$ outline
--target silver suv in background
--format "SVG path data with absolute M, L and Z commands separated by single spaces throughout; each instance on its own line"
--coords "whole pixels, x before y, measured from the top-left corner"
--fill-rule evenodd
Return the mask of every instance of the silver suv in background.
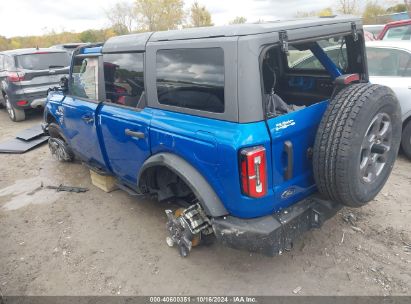
M 0 107 L 6 107 L 9 116 L 12 121 L 21 121 L 25 120 L 25 111 L 30 109 L 43 107 L 45 103 L 48 89 L 58 85 L 61 78 L 69 73 L 70 55 L 66 51 L 48 48 L 44 49 L 20 49 L 0 52 Z

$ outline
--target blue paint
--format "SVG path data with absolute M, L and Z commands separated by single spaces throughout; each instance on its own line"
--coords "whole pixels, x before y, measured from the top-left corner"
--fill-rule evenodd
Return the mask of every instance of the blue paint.
M 341 71 L 329 57 L 321 46 L 320 46 L 316 41 L 310 49 L 311 51 L 324 67 L 333 79 L 335 79 L 343 74 Z
M 102 50 L 102 46 L 98 46 L 100 47 L 85 47 L 81 49 L 80 53 L 83 54 L 101 54 Z
M 202 174 L 214 190 L 230 214 L 243 218 L 251 218 L 265 215 L 286 207 L 306 197 L 316 190 L 312 174 L 311 162 L 308 158 L 307 150 L 314 145 L 315 134 L 327 103 L 323 102 L 302 110 L 260 122 L 241 124 L 145 107 L 142 111 L 106 104 L 91 103 L 67 96 L 62 103 L 65 113 L 61 127 L 72 148 L 87 162 L 110 172 L 128 183 L 135 184 L 141 166 L 150 155 L 163 152 L 170 152 L 183 158 Z M 240 185 L 240 176 L 238 153 L 244 147 L 263 145 L 267 151 L 268 191 L 264 198 L 254 199 L 242 195 Z M 294 146 L 294 178 L 286 182 L 283 177 L 285 168 L 283 142 L 290 139 Z M 146 135 L 144 139 L 135 139 L 124 134 L 126 128 L 136 131 L 142 132 Z M 82 119 L 87 114 L 94 114 L 95 123 L 89 124 Z M 292 193 L 289 197 L 283 198 L 283 193 L 290 189 Z M 292 121 L 289 126 L 281 129 L 286 121 Z M 55 107 L 49 110 L 55 112 Z
M 274 200 L 278 202 L 280 208 L 286 207 L 306 197 L 315 191 L 315 183 L 313 178 L 312 163 L 308 150 L 313 147 L 317 130 L 328 103 L 324 101 L 301 110 L 277 117 L 268 120 L 267 123 L 272 139 L 271 146 L 273 168 L 272 173 L 273 185 L 273 189 L 275 196 Z M 294 164 L 293 177 L 289 180 L 285 180 L 284 175 L 285 170 L 288 166 L 287 159 L 284 149 L 284 141 L 289 141 L 293 144 L 294 156 Z M 295 194 L 286 199 L 282 198 L 283 193 L 289 188 L 293 188 Z
M 97 133 L 98 121 L 97 111 L 99 104 L 70 96 L 66 96 L 61 105 L 64 114 L 60 124 L 62 130 L 71 148 L 85 161 L 91 164 L 101 167 L 105 167 L 105 163 L 101 149 L 100 138 Z
M 136 186 L 139 171 L 145 160 L 151 155 L 150 146 L 150 141 L 149 126 L 152 115 L 150 108 L 146 108 L 142 111 L 138 111 L 130 108 L 116 106 L 106 103 L 100 108 L 99 115 L 99 133 L 101 140 L 101 146 L 106 157 L 106 168 L 121 179 Z M 141 132 L 145 134 L 145 138 L 139 139 L 130 136 L 125 133 L 126 128 L 136 132 Z

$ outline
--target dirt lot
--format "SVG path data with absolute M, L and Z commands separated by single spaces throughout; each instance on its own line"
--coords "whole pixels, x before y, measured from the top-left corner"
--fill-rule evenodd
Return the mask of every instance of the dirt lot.
M 291 295 L 298 287 L 300 295 L 411 295 L 411 254 L 404 245 L 411 242 L 411 162 L 400 156 L 388 183 L 376 200 L 363 208 L 354 210 L 344 209 L 320 229 L 307 233 L 291 252 L 272 258 L 229 249 L 218 244 L 194 249 L 188 259 L 179 258 L 177 250 L 167 247 L 164 210 L 168 205 L 146 200 L 138 200 L 119 190 L 108 195 L 91 185 L 88 170 L 80 164 L 61 164 L 51 159 L 46 145 L 23 155 L 0 155 L 0 289 L 3 295 L 174 295 Z M 25 123 L 11 123 L 4 112 L 0 110 L 0 141 L 12 137 L 16 132 L 39 122 L 42 114 L 33 115 Z M 84 194 L 60 193 L 50 190 L 35 191 L 42 184 L 47 185 L 68 185 L 89 187 L 90 191 Z

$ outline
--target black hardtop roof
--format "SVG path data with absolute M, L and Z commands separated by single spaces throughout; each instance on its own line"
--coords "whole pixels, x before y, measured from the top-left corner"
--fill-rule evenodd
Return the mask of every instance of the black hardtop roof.
M 9 50 L 0 52 L 0 54 L 9 55 L 13 56 L 14 55 L 25 55 L 39 53 L 45 52 L 52 53 L 66 53 L 66 51 L 55 48 L 25 48 L 21 49 Z
M 129 50 L 140 51 L 144 51 L 147 42 L 170 41 L 177 40 L 198 39 L 205 38 L 242 36 L 253 35 L 297 29 L 307 28 L 307 34 L 313 30 L 308 27 L 325 26 L 332 26 L 335 24 L 354 22 L 358 23 L 362 20 L 358 17 L 348 16 L 334 16 L 332 17 L 327 17 L 305 18 L 289 20 L 283 20 L 271 22 L 255 24 L 243 24 L 219 26 L 191 28 L 176 30 L 140 33 L 114 37 L 107 40 L 103 47 L 103 52 L 119 52 Z

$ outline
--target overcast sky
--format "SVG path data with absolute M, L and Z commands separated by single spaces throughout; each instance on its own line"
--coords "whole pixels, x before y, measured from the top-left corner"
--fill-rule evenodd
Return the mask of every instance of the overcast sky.
M 60 32 L 64 30 L 77 32 L 89 29 L 99 29 L 109 25 L 105 12 L 119 0 L 2 0 L 0 12 L 0 35 L 8 37 L 15 36 L 40 35 L 53 30 Z M 211 12 L 213 22 L 217 25 L 223 25 L 237 16 L 245 16 L 251 22 L 261 19 L 268 21 L 293 17 L 297 11 L 309 11 L 318 10 L 325 7 L 335 7 L 336 0 L 198 0 Z M 188 8 L 194 0 L 185 0 L 186 8 Z M 381 1 L 391 2 L 395 0 L 379 0 Z M 133 0 L 124 0 L 128 2 L 133 2 Z

